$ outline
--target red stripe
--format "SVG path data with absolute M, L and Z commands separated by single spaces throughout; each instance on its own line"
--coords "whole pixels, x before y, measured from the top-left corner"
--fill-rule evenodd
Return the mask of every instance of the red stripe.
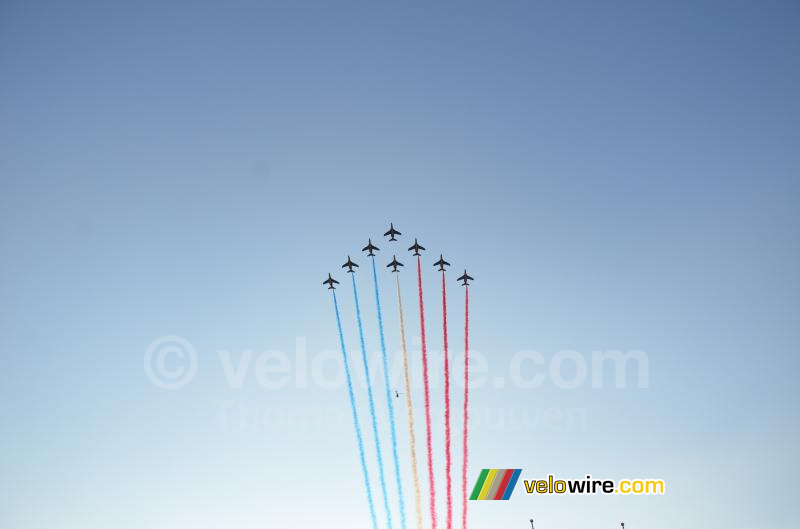
M 427 461 L 428 465 L 431 524 L 432 529 L 436 529 L 437 524 L 436 515 L 435 486 L 434 478 L 433 457 L 430 406 L 429 377 L 428 368 L 424 313 L 423 292 L 421 277 L 421 257 L 418 256 L 418 282 L 422 355 L 426 428 Z
M 514 472 L 514 469 L 507 469 L 504 474 L 502 480 L 493 500 L 500 500 L 503 498 L 505 491 L 512 476 Z
M 464 366 L 464 393 L 463 416 L 463 455 L 462 478 L 462 529 L 467 529 L 468 494 L 467 489 L 468 455 L 468 430 L 469 418 L 468 414 L 469 392 L 469 364 L 468 360 L 469 342 L 469 290 L 467 286 L 465 289 L 465 305 Z
M 445 423 L 445 445 L 446 467 L 446 488 L 447 508 L 446 525 L 447 529 L 452 529 L 452 516 L 453 512 L 452 489 L 451 450 L 451 432 L 450 409 L 450 377 L 448 347 L 447 320 L 447 308 L 446 293 L 445 272 L 442 270 L 442 300 L 443 322 L 444 364 L 444 381 Z

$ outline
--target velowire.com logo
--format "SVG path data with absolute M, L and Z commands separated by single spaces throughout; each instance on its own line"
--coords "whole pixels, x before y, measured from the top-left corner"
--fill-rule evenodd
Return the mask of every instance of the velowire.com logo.
M 584 495 L 607 494 L 640 495 L 663 495 L 666 491 L 666 486 L 663 479 L 623 479 L 618 481 L 603 479 L 595 479 L 590 474 L 586 474 L 585 479 L 556 479 L 553 474 L 549 474 L 546 480 L 523 480 L 525 491 L 528 495 L 539 494 L 580 494 Z M 509 500 L 521 473 L 521 469 L 482 469 L 469 500 Z

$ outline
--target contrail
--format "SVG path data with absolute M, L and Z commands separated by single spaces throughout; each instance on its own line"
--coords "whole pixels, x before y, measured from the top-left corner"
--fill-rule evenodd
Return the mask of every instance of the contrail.
M 399 314 L 401 342 L 403 358 L 404 380 L 406 398 L 408 429 L 410 445 L 412 471 L 412 475 L 415 497 L 416 529 L 423 529 L 420 480 L 419 479 L 416 446 L 416 438 L 414 426 L 414 417 L 411 396 L 411 387 L 409 369 L 409 364 L 406 341 L 404 322 L 404 317 L 400 287 L 399 274 L 396 278 L 397 294 L 397 299 Z
M 442 273 L 442 296 L 443 328 L 444 360 L 444 377 L 445 423 L 445 447 L 446 469 L 447 524 L 446 525 L 447 529 L 452 529 L 452 520 L 453 511 L 452 498 L 452 469 L 451 446 L 450 399 L 450 380 L 448 350 L 447 312 L 445 272 L 443 268 Z
M 429 379 L 425 330 L 423 292 L 421 277 L 421 258 L 418 254 L 418 283 L 420 318 L 422 355 L 425 409 L 426 429 L 427 457 L 429 479 L 430 497 L 430 509 L 432 525 L 432 529 L 436 529 L 436 516 L 435 487 L 433 461 L 433 456 L 430 409 L 430 402 Z
M 399 501 L 401 528 L 406 529 L 406 520 L 403 489 L 402 485 L 399 460 L 397 449 L 397 439 L 394 412 L 393 398 L 392 398 L 389 375 L 389 364 L 386 350 L 383 326 L 382 312 L 379 291 L 378 278 L 374 255 L 372 258 L 372 266 L 376 304 L 382 356 L 384 381 L 390 426 L 391 444 L 395 473 L 396 483 Z
M 465 315 L 464 348 L 464 394 L 463 417 L 463 455 L 462 478 L 462 521 L 463 529 L 467 529 L 467 510 L 468 506 L 467 491 L 468 451 L 468 412 L 469 390 L 469 364 L 468 360 L 469 346 L 469 289 L 466 285 L 465 292 Z
M 348 392 L 359 453 L 359 457 L 364 477 L 364 481 L 373 529 L 377 529 L 378 525 L 375 510 L 367 466 L 365 456 L 362 433 L 361 429 L 353 390 L 352 381 L 346 349 L 343 334 L 339 309 L 335 290 L 332 290 L 335 311 L 340 343 L 347 383 Z
M 366 350 L 357 289 L 355 279 L 355 274 L 351 274 L 355 304 L 358 327 L 360 343 L 365 373 L 368 397 L 372 426 L 375 442 L 379 472 L 379 477 L 387 519 L 387 525 L 389 529 L 392 529 L 392 514 L 389 506 L 387 489 L 385 480 L 384 469 L 376 416 L 374 400 L 372 390 L 372 384 L 369 372 L 368 360 Z

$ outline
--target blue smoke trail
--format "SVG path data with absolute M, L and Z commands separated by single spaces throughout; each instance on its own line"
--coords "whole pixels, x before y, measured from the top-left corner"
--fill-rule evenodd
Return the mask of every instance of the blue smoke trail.
M 369 372 L 368 361 L 365 343 L 359 302 L 355 278 L 355 274 L 351 274 L 357 319 L 360 343 L 365 372 L 369 405 L 372 423 L 372 427 L 375 441 L 380 482 L 386 512 L 388 529 L 392 529 L 392 516 L 388 501 L 388 496 L 384 472 L 384 468 L 377 423 L 372 387 L 372 383 Z
M 360 461 L 364 477 L 364 481 L 373 529 L 378 529 L 377 521 L 365 456 L 362 433 L 358 416 L 347 355 L 342 329 L 341 320 L 335 290 L 332 290 L 337 324 L 347 383 L 349 397 L 357 440 Z
M 393 459 L 394 463 L 397 489 L 398 490 L 401 525 L 402 529 L 406 529 L 406 519 L 404 503 L 404 499 L 397 446 L 397 439 L 395 422 L 393 401 L 391 393 L 389 375 L 389 364 L 386 350 L 383 326 L 382 314 L 378 283 L 378 279 L 374 256 L 372 258 L 372 267 L 375 293 L 379 328 L 381 349 L 382 353 L 384 382 L 385 386 L 389 418 Z

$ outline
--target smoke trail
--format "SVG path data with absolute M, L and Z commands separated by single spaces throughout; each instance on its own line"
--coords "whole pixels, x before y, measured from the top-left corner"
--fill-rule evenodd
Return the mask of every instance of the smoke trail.
M 382 356 L 384 381 L 390 426 L 391 444 L 395 473 L 396 483 L 399 501 L 401 528 L 406 529 L 406 520 L 404 500 L 400 469 L 399 459 L 397 449 L 397 440 L 393 402 L 390 385 L 389 372 L 389 364 L 386 350 L 383 326 L 382 312 L 379 293 L 378 278 L 374 255 L 372 258 L 372 266 L 376 304 Z
M 432 440 L 430 408 L 430 402 L 429 379 L 425 330 L 423 294 L 421 276 L 421 257 L 418 255 L 418 283 L 422 353 L 425 410 L 426 428 L 427 458 L 428 467 L 430 496 L 430 509 L 432 525 L 432 529 L 436 529 L 436 511 Z
M 342 329 L 341 320 L 335 290 L 332 291 L 337 324 L 347 383 L 348 392 L 351 408 L 355 432 L 356 433 L 359 457 L 363 474 L 367 497 L 373 529 L 378 529 L 377 521 L 365 456 L 362 434 L 353 390 L 352 381 Z
M 384 468 L 379 436 L 373 395 L 372 390 L 372 384 L 369 372 L 368 360 L 366 350 L 359 302 L 355 278 L 355 274 L 351 274 L 355 304 L 358 327 L 360 343 L 365 373 L 368 397 L 372 426 L 375 442 L 379 472 L 379 477 L 387 519 L 387 525 L 389 529 L 392 529 L 392 516 L 388 501 L 388 496 L 384 472 Z
M 443 328 L 444 360 L 444 376 L 445 424 L 445 442 L 446 474 L 446 488 L 447 508 L 446 525 L 447 529 L 452 529 L 452 481 L 451 434 L 450 411 L 450 380 L 448 350 L 447 313 L 445 273 L 443 269 L 442 274 L 442 296 Z
M 406 341 L 404 322 L 404 317 L 400 287 L 399 274 L 396 278 L 398 311 L 399 309 L 400 331 L 403 358 L 404 382 L 406 395 L 407 417 L 411 456 L 412 472 L 412 478 L 414 487 L 416 520 L 416 525 L 417 529 L 423 529 L 421 498 L 421 490 L 418 469 L 416 446 L 416 438 L 414 426 L 414 417 L 411 396 L 411 389 L 409 369 L 409 364 Z
M 468 412 L 469 390 L 468 379 L 469 381 L 469 364 L 468 360 L 469 344 L 469 289 L 467 285 L 465 288 L 465 308 L 464 355 L 464 394 L 463 417 L 463 455 L 462 478 L 462 523 L 463 529 L 467 529 L 467 509 L 468 505 L 467 494 L 468 451 Z

